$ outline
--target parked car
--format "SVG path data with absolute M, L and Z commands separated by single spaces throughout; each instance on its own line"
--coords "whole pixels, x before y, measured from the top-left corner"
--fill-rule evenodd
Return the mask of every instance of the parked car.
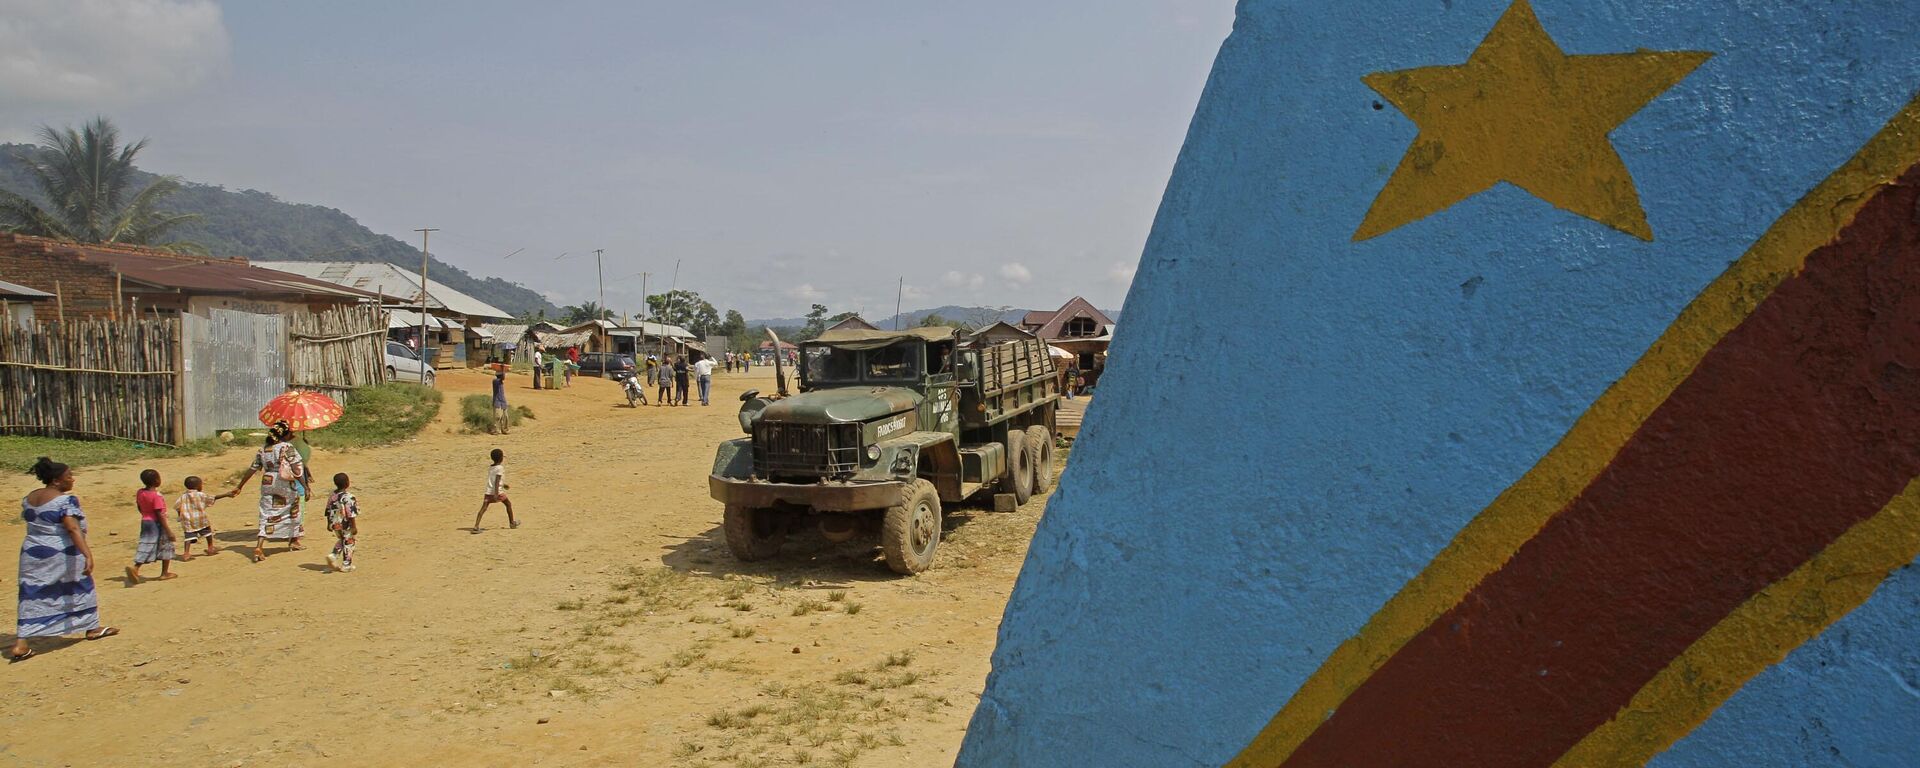
M 412 349 L 401 343 L 389 341 L 386 346 L 386 373 L 388 381 L 421 383 L 431 388 L 435 381 L 435 372 L 431 365 L 424 363 Z
M 633 358 L 629 355 L 614 353 L 583 353 L 579 362 L 579 376 L 596 376 L 617 379 L 623 375 L 632 374 L 636 370 Z

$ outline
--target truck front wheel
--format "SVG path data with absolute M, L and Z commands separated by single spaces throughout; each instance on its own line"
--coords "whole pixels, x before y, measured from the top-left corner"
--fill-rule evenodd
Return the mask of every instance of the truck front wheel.
M 1008 466 L 1008 484 L 1015 497 L 1016 505 L 1024 505 L 1031 497 L 1034 487 L 1034 470 L 1031 453 L 1027 449 L 1026 433 L 1013 428 L 1008 434 L 1005 444 Z
M 917 479 L 906 486 L 901 503 L 887 509 L 884 516 L 882 534 L 882 549 L 889 568 L 902 575 L 912 575 L 928 569 L 932 565 L 942 531 L 942 511 L 937 490 L 927 479 Z
M 731 552 L 738 561 L 749 562 L 767 559 L 777 554 L 785 537 L 786 521 L 782 513 L 774 509 L 728 504 L 724 510 L 723 525 L 726 542 Z

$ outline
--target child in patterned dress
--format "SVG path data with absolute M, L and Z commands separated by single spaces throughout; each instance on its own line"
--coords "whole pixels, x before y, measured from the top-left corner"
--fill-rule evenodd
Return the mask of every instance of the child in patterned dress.
M 170 563 L 176 557 L 175 546 L 179 540 L 166 519 L 167 502 L 159 490 L 161 476 L 156 470 L 146 469 L 139 474 L 144 487 L 136 493 L 135 502 L 141 518 L 140 533 L 132 565 L 126 567 L 127 587 L 144 581 L 139 572 L 141 565 L 157 561 L 161 564 L 160 580 L 171 580 L 179 575 L 170 572 Z
M 333 479 L 336 489 L 329 497 L 325 510 L 328 529 L 336 534 L 336 543 L 327 560 L 335 572 L 350 572 L 354 570 L 353 555 L 357 540 L 357 523 L 358 513 L 357 500 L 350 490 L 350 477 L 344 473 L 337 473 Z
M 218 499 L 231 498 L 233 493 L 210 495 L 203 493 L 203 480 L 197 476 L 190 476 L 185 479 L 186 492 L 179 496 L 175 503 L 175 511 L 180 523 L 181 541 L 181 561 L 192 560 L 192 546 L 198 540 L 205 539 L 205 555 L 215 554 L 218 550 L 213 537 L 214 530 L 207 511 Z

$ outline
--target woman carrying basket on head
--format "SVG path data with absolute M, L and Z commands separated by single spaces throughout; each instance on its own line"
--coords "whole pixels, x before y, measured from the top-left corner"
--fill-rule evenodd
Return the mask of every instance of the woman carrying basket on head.
M 232 492 L 237 494 L 256 473 L 261 473 L 258 531 L 253 557 L 256 563 L 265 558 L 264 546 L 267 540 L 286 540 L 290 551 L 304 548 L 299 544 L 303 533 L 298 503 L 306 471 L 299 454 L 291 443 L 292 431 L 286 421 L 277 421 L 270 428 L 264 445 Z

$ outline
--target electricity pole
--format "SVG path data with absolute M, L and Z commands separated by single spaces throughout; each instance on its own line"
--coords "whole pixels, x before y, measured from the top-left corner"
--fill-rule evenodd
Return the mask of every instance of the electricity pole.
M 420 315 L 419 336 L 420 358 L 420 384 L 425 385 L 427 378 L 427 371 L 430 364 L 427 361 L 427 336 L 428 264 L 429 260 L 428 239 L 431 232 L 439 230 L 436 228 L 423 228 L 414 230 L 421 233 L 423 238 L 420 295 Z
M 596 259 L 596 268 L 599 296 L 598 306 L 601 317 L 595 317 L 596 320 L 603 319 L 607 312 L 607 308 L 604 302 L 604 274 L 602 264 L 602 257 L 605 249 L 595 249 Z

